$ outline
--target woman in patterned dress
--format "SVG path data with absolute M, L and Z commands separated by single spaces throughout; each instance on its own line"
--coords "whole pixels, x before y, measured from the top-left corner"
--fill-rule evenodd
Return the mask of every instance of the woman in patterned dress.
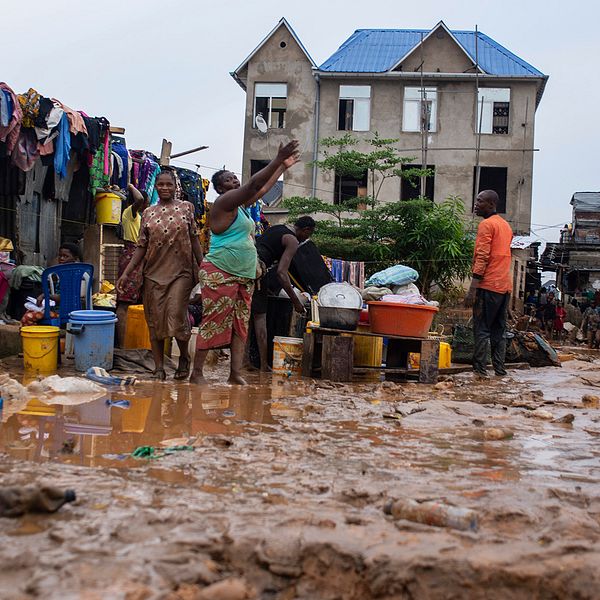
M 257 275 L 257 254 L 254 242 L 255 225 L 247 209 L 268 191 L 282 174 L 299 160 L 298 142 L 294 141 L 280 147 L 277 155 L 271 162 L 242 185 L 235 174 L 225 170 L 219 171 L 213 175 L 213 186 L 219 195 L 212 206 L 210 218 L 211 245 L 200 272 L 202 288 L 203 315 L 196 347 L 195 365 L 189 382 L 200 384 L 205 382 L 203 369 L 208 350 L 227 347 L 231 349 L 230 375 L 227 383 L 245 385 L 241 371 L 248 331 L 252 293 Z
M 173 336 L 176 340 L 181 353 L 175 379 L 185 379 L 189 375 L 190 363 L 188 344 L 191 332 L 187 308 L 190 294 L 198 279 L 198 270 L 203 258 L 194 218 L 194 208 L 192 203 L 175 200 L 176 184 L 174 171 L 164 169 L 157 177 L 155 186 L 160 202 L 145 210 L 142 216 L 139 240 L 131 261 L 117 283 L 117 290 L 121 293 L 126 289 L 128 277 L 143 260 L 143 301 L 145 316 L 149 329 L 153 355 L 155 363 L 155 376 L 162 381 L 166 378 L 163 364 L 164 340 Z

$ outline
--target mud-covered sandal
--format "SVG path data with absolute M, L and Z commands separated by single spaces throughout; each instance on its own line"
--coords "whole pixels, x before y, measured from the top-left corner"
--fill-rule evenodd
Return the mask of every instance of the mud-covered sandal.
M 190 366 L 191 362 L 189 358 L 186 359 L 180 356 L 178 367 L 174 375 L 174 380 L 182 380 L 187 379 L 190 373 Z

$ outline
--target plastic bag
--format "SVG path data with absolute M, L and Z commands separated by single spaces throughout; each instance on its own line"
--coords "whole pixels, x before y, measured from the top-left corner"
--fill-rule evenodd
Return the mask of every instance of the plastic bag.
M 395 265 L 382 271 L 376 273 L 369 278 L 366 282 L 366 286 L 377 286 L 381 287 L 398 286 L 403 286 L 414 282 L 418 279 L 419 275 L 417 271 L 404 265 Z

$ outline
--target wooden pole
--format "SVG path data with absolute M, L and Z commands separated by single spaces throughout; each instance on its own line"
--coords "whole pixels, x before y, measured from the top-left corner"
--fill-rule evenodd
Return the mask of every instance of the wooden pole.
M 163 138 L 162 142 L 160 160 L 160 166 L 169 166 L 170 162 L 172 146 L 172 143 Z

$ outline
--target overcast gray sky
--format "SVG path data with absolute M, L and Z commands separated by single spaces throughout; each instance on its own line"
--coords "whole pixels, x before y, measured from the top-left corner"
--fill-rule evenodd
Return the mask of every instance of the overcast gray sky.
M 31 0 L 26 4 L 4 1 L 0 10 L 0 75 L 18 94 L 32 87 L 90 115 L 105 116 L 115 125 L 124 126 L 129 147 L 146 149 L 158 154 L 163 136 L 172 140 L 174 153 L 203 144 L 211 148 L 183 160 L 202 164 L 201 172 L 210 178 L 212 167 L 226 166 L 235 171 L 241 171 L 244 93 L 229 75 L 284 15 L 318 64 L 327 59 L 354 30 L 361 28 L 430 28 L 442 19 L 450 29 L 479 29 L 551 77 L 536 117 L 534 178 L 532 230 L 545 240 L 556 240 L 558 230 L 547 227 L 570 221 L 570 197 L 574 191 L 600 190 L 600 123 L 596 112 L 600 95 L 600 78 L 595 73 L 600 50 L 600 38 L 597 33 L 600 9 L 592 0 L 565 2 L 550 0 L 461 1 L 423 0 L 413 3 L 383 0 L 305 1 L 293 3 L 270 0 L 255 2 L 180 0 L 102 0 L 95 2 Z

